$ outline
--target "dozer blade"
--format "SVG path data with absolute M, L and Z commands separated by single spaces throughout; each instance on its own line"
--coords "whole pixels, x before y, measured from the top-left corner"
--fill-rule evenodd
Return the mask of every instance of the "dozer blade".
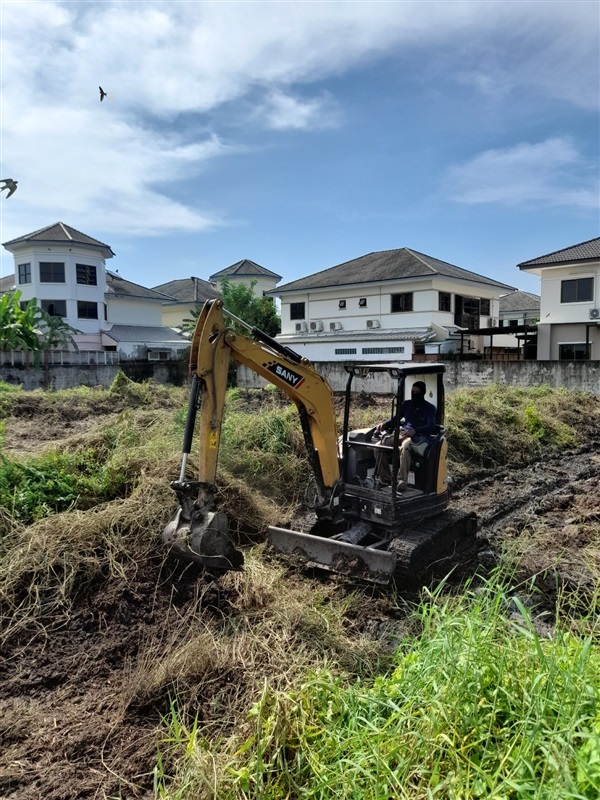
M 182 519 L 182 511 L 180 507 L 174 517 L 165 527 L 162 537 L 165 544 L 170 547 L 172 553 L 182 559 L 221 570 L 237 570 L 241 568 L 244 561 L 243 554 L 234 547 L 228 535 L 228 521 L 226 515 L 222 512 L 193 513 L 191 520 Z
M 322 568 L 343 574 L 377 583 L 388 584 L 393 576 L 396 566 L 396 557 L 395 553 L 358 545 L 332 538 L 322 537 L 278 527 L 269 526 L 268 531 L 268 541 L 278 551 L 287 555 L 295 556 L 304 562 L 313 563 Z

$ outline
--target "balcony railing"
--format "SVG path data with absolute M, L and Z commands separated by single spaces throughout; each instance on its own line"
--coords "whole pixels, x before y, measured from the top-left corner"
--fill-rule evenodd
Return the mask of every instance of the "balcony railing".
M 82 351 L 60 350 L 50 350 L 37 354 L 38 358 L 33 352 L 13 351 L 0 351 L 0 366 L 35 366 L 39 364 L 43 366 L 64 366 L 69 365 L 80 366 L 103 365 L 115 365 L 120 363 L 119 353 L 115 351 Z

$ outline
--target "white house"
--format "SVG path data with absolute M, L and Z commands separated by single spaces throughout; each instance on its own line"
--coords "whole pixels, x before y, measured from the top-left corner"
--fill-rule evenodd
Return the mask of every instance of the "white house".
M 175 358 L 189 343 L 172 329 L 162 325 L 162 304 L 172 298 L 124 279 L 118 273 L 106 270 L 106 260 L 115 256 L 110 246 L 61 222 L 51 225 L 7 242 L 3 246 L 14 255 L 15 273 L 2 279 L 0 293 L 18 289 L 23 303 L 35 297 L 40 306 L 51 315 L 62 317 L 77 332 L 74 336 L 80 351 L 98 353 L 116 351 L 124 358 L 138 358 L 156 348 L 169 351 Z M 118 329 L 119 325 L 129 328 L 126 339 Z
M 460 347 L 460 332 L 498 325 L 500 297 L 513 287 L 407 248 L 371 253 L 268 291 L 281 299 L 282 333 L 276 338 L 312 361 L 392 360 L 411 360 L 415 356 L 433 358 Z M 469 334 L 465 339 L 465 346 L 474 351 L 484 347 L 484 336 Z
M 261 297 L 266 294 L 270 294 L 282 277 L 254 262 L 247 259 L 244 259 L 209 276 L 209 280 L 217 290 L 220 288 L 219 284 L 222 279 L 226 279 L 233 284 L 243 284 L 250 287 L 254 282 L 254 293 L 256 297 Z
M 538 360 L 600 360 L 600 237 L 517 264 L 520 269 L 541 277 L 541 299 L 538 328 Z

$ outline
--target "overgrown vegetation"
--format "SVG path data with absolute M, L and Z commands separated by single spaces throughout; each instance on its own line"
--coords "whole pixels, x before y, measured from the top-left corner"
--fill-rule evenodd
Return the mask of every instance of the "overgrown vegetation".
M 272 560 L 263 543 L 267 524 L 284 524 L 312 502 L 311 480 L 296 410 L 277 390 L 228 392 L 216 497 L 247 553 L 244 572 L 184 579 L 166 577 L 159 534 L 177 506 L 168 482 L 178 477 L 187 399 L 185 390 L 133 382 L 120 374 L 109 391 L 83 388 L 66 392 L 26 392 L 0 384 L 0 620 L 4 644 L 26 642 L 71 624 L 82 602 L 128 588 L 145 615 L 158 615 L 124 663 L 115 692 L 119 719 L 147 712 L 159 724 L 154 790 L 156 798 L 361 798 L 542 800 L 590 800 L 600 793 L 600 655 L 598 599 L 585 598 L 590 616 L 570 621 L 573 598 L 566 598 L 542 633 L 535 612 L 527 611 L 519 598 L 530 590 L 499 574 L 461 590 L 440 586 L 409 602 L 388 591 L 362 587 L 357 592 L 334 580 L 321 582 Z M 545 387 L 526 389 L 499 386 L 453 392 L 447 403 L 451 473 L 465 480 L 501 465 L 518 464 L 585 444 L 600 422 L 599 398 Z M 371 427 L 389 415 L 388 400 L 360 397 L 350 426 Z M 597 525 L 597 510 L 572 502 L 577 536 Z M 366 635 L 365 619 L 392 620 L 391 637 Z M 600 580 L 597 539 L 588 535 L 589 574 Z M 39 446 L 20 453 L 15 430 L 40 439 Z M 536 541 L 533 529 L 512 552 L 522 558 Z M 40 435 L 53 428 L 60 446 Z M 147 577 L 145 590 L 134 588 L 141 572 Z M 198 466 L 192 453 L 188 475 Z M 122 607 L 111 596 L 108 608 Z
M 168 780 L 159 782 L 158 796 L 169 798 L 188 796 L 274 800 L 284 797 L 369 800 L 392 797 L 404 800 L 432 798 L 529 798 L 596 799 L 600 792 L 600 631 L 597 618 L 590 618 L 587 635 L 575 635 L 559 623 L 551 638 L 540 638 L 530 615 L 506 581 L 497 576 L 457 597 L 444 595 L 441 588 L 427 593 L 412 613 L 421 634 L 402 640 L 395 654 L 393 668 L 374 679 L 349 680 L 349 676 L 324 669 L 284 692 L 265 684 L 260 699 L 249 712 L 246 739 L 237 742 L 239 748 L 230 760 L 219 764 L 213 775 L 197 768 L 209 758 L 209 743 L 201 739 L 196 724 L 188 728 L 175 707 L 165 722 L 165 744 L 175 745 L 180 755 L 175 793 L 170 791 Z M 509 618 L 511 604 L 518 611 Z

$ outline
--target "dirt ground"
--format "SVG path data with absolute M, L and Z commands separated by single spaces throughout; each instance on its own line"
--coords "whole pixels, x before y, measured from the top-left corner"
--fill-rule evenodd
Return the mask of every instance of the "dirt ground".
M 160 717 L 156 707 L 123 707 L 123 687 L 140 645 L 165 625 L 172 606 L 197 602 L 192 586 L 198 575 L 181 579 L 162 573 L 159 555 L 156 561 L 141 565 L 135 584 L 113 583 L 82 599 L 67 620 L 53 630 L 53 620 L 43 620 L 48 636 L 41 637 L 30 631 L 12 638 L 0 661 L 0 798 L 7 800 L 69 800 L 77 798 L 153 798 L 153 768 L 156 758 L 156 728 Z M 456 488 L 453 506 L 478 513 L 480 550 L 473 566 L 492 567 L 504 548 L 519 558 L 522 579 L 537 575 L 536 584 L 550 608 L 561 585 L 584 592 L 593 588 L 600 570 L 600 435 L 586 446 L 516 471 L 501 469 Z M 215 578 L 213 590 L 203 592 L 201 606 L 206 618 L 222 613 L 227 600 Z M 25 429 L 15 425 L 6 446 L 26 451 Z M 77 422 L 68 420 L 69 430 L 54 429 L 54 439 L 73 434 Z M 377 636 L 371 619 L 352 621 Z M 301 572 L 292 579 L 302 580 Z

